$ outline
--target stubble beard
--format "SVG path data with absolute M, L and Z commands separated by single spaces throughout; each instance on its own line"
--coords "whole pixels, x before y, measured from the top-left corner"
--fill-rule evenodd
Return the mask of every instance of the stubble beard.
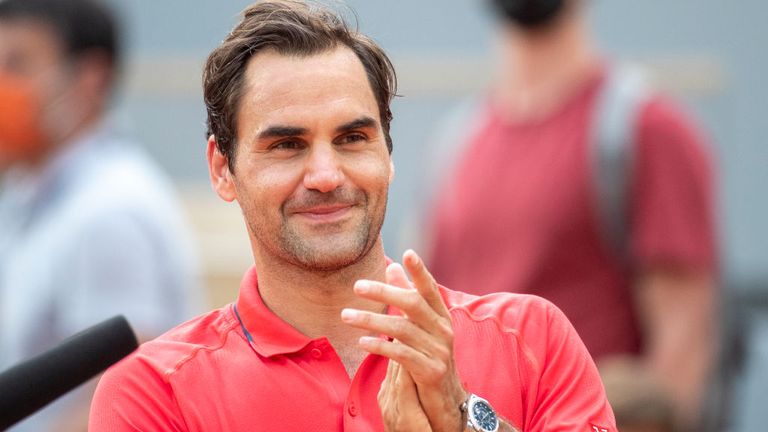
M 297 225 L 291 223 L 285 212 L 281 213 L 282 223 L 273 248 L 273 254 L 281 256 L 283 260 L 295 266 L 308 271 L 324 273 L 337 271 L 352 265 L 363 259 L 375 245 L 382 227 L 386 210 L 386 191 L 381 211 L 371 210 L 368 196 L 361 191 L 361 198 L 355 203 L 365 211 L 362 220 L 351 230 L 330 233 L 326 235 L 318 234 L 312 235 L 302 232 Z M 257 238 L 264 239 L 275 236 L 251 221 L 250 228 Z M 333 232 L 334 226 L 328 226 L 328 230 Z M 271 243 L 261 240 L 262 245 Z

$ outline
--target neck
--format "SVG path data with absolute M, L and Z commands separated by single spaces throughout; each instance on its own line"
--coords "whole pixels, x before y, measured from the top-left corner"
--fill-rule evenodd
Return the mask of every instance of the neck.
M 533 120 L 546 116 L 558 107 L 591 76 L 599 63 L 599 58 L 594 49 L 586 23 L 578 11 L 570 11 L 547 27 L 531 31 L 525 31 L 509 26 L 505 28 L 501 35 L 501 74 L 496 79 L 495 97 L 503 112 L 509 117 L 516 120 Z
M 70 126 L 61 130 L 60 134 L 57 138 L 57 142 L 62 143 L 67 143 L 71 142 L 92 128 L 100 122 L 102 118 L 102 113 L 101 108 L 85 104 L 88 106 L 82 110 L 81 118 L 74 118 Z
M 386 305 L 360 298 L 353 293 L 353 284 L 360 279 L 384 281 L 386 262 L 380 237 L 371 250 L 359 261 L 340 270 L 329 272 L 321 272 L 309 270 L 284 262 L 257 256 L 256 265 L 258 276 L 259 292 L 266 306 L 282 319 L 301 332 L 311 338 L 326 337 L 336 349 L 340 353 L 350 346 L 356 347 L 358 338 L 366 333 L 350 327 L 342 322 L 340 318 L 341 309 L 348 307 L 378 312 L 384 312 Z

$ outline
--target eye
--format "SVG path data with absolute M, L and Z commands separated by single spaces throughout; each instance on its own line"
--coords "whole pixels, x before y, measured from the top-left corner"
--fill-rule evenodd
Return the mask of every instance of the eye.
M 19 76 L 28 76 L 34 74 L 35 70 L 30 64 L 30 61 L 21 53 L 13 50 L 0 60 L 0 69 L 11 74 Z
M 343 135 L 336 140 L 336 144 L 352 144 L 367 141 L 367 136 L 358 132 L 354 132 Z
M 270 146 L 270 150 L 298 150 L 304 147 L 304 143 L 302 141 L 295 139 L 288 139 L 280 141 L 275 143 Z

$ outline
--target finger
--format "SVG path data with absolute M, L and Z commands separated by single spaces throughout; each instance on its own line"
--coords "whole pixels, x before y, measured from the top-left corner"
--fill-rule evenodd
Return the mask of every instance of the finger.
M 395 387 L 396 383 L 397 369 L 397 363 L 390 360 L 387 364 L 387 372 L 377 395 L 377 400 L 385 422 L 387 426 L 387 430 L 391 430 L 393 425 L 394 424 L 390 413 L 396 412 L 396 398 L 392 397 L 398 391 Z
M 406 269 L 413 279 L 413 283 L 417 290 L 422 296 L 430 307 L 441 316 L 448 318 L 450 317 L 449 312 L 445 305 L 441 296 L 436 282 L 427 269 L 422 259 L 413 250 L 409 249 L 403 254 L 403 262 Z
M 404 270 L 400 264 L 396 263 L 388 265 L 385 272 L 385 283 L 397 287 L 410 290 L 415 291 L 411 285 Z M 403 315 L 407 317 L 408 315 L 407 311 L 400 309 Z M 385 304 L 391 304 L 390 302 Z
M 416 395 L 416 386 L 407 370 L 401 367 L 397 370 L 396 377 L 395 376 L 397 385 L 400 390 L 411 390 L 414 392 L 407 394 Z
M 390 358 L 385 379 L 379 391 L 377 398 L 387 430 L 408 430 L 431 431 L 433 426 L 440 430 L 461 430 L 461 417 L 458 411 L 459 404 L 466 399 L 466 394 L 455 371 L 445 367 L 445 363 L 432 362 L 428 359 L 412 362 L 408 360 L 407 347 L 402 344 L 371 337 L 360 338 L 360 346 L 368 352 Z M 445 415 L 455 411 L 455 415 Z
M 431 357 L 405 344 L 399 343 L 395 343 L 379 338 L 364 336 L 359 339 L 359 344 L 361 348 L 369 353 L 386 357 L 400 365 L 400 370 L 411 374 L 417 384 L 421 383 L 433 385 L 441 380 L 447 371 L 448 365 L 445 354 L 439 357 Z
M 394 391 L 396 382 L 396 377 L 398 372 L 399 366 L 395 361 L 389 360 L 387 364 L 387 370 L 378 393 L 377 397 L 381 403 L 388 394 L 390 392 Z
M 428 432 L 432 429 L 419 401 L 417 388 L 409 373 L 395 361 L 390 360 L 387 369 L 387 376 L 381 387 L 377 397 L 386 431 L 394 431 L 413 430 Z
M 418 399 L 417 387 L 410 374 L 407 370 L 401 367 L 397 371 L 395 378 L 397 391 L 400 398 L 399 402 L 405 404 L 421 405 Z
M 433 310 L 416 290 L 400 288 L 377 281 L 359 280 L 354 284 L 354 290 L 357 295 L 381 303 L 387 304 L 395 307 L 402 311 L 406 318 L 428 333 L 433 335 L 444 342 L 450 341 L 453 336 L 450 318 L 443 317 Z M 404 329 L 387 329 L 383 334 L 394 337 L 399 337 L 399 331 Z
M 430 357 L 437 357 L 444 356 L 448 351 L 446 347 L 450 340 L 451 334 L 434 336 L 407 318 L 394 315 L 385 315 L 353 309 L 343 309 L 341 315 L 342 321 L 354 327 L 370 331 L 377 334 L 382 334 L 394 339 L 398 342 L 406 345 Z
M 387 266 L 385 276 L 385 282 L 390 285 L 405 289 L 413 289 L 409 281 L 405 271 L 401 265 L 397 263 L 393 263 Z

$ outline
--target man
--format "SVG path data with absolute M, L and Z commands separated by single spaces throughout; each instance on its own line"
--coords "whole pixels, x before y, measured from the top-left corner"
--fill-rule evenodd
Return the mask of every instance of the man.
M 256 266 L 245 274 L 237 302 L 186 323 L 147 344 L 103 375 L 93 401 L 90 431 L 210 431 L 293 430 L 532 431 L 552 430 L 615 431 L 614 420 L 593 362 L 564 316 L 550 304 L 536 297 L 507 295 L 479 299 L 437 286 L 414 251 L 405 252 L 403 267 L 386 259 L 380 235 L 392 170 L 389 103 L 395 92 L 395 73 L 385 53 L 367 37 L 351 29 L 334 12 L 298 1 L 278 0 L 257 3 L 244 11 L 244 18 L 210 56 L 203 72 L 209 131 L 207 154 L 212 186 L 224 201 L 237 201 L 243 211 Z
M 200 302 L 190 241 L 169 181 L 138 147 L 116 135 L 106 117 L 120 62 L 119 41 L 114 19 L 102 4 L 89 0 L 5 0 L 0 3 L 0 193 L 0 370 L 47 349 L 85 328 L 114 315 L 124 313 L 140 337 L 153 337 L 191 316 Z M 66 431 L 70 423 L 76 431 L 85 429 L 90 398 L 87 390 L 20 425 L 18 429 Z
M 540 295 L 554 302 L 569 318 L 597 362 L 607 366 L 620 356 L 642 356 L 642 362 L 673 400 L 679 422 L 691 426 L 695 421 L 714 351 L 716 323 L 714 308 L 715 245 L 711 168 L 701 137 L 686 117 L 667 98 L 651 93 L 642 96 L 635 116 L 627 118 L 628 138 L 628 166 L 603 166 L 597 162 L 601 101 L 620 72 L 602 60 L 590 35 L 585 14 L 587 0 L 493 0 L 492 4 L 500 18 L 500 61 L 489 94 L 477 104 L 455 154 L 453 167 L 437 166 L 442 175 L 426 226 L 430 227 L 430 249 L 427 260 L 437 279 L 446 285 L 477 294 L 505 291 Z M 610 197 L 601 194 L 601 186 L 612 187 L 614 182 L 627 184 L 617 192 L 627 198 L 626 215 L 617 212 L 627 230 L 624 242 L 611 239 L 610 218 L 602 219 L 598 208 Z M 615 169 L 618 175 L 599 185 L 597 171 Z

